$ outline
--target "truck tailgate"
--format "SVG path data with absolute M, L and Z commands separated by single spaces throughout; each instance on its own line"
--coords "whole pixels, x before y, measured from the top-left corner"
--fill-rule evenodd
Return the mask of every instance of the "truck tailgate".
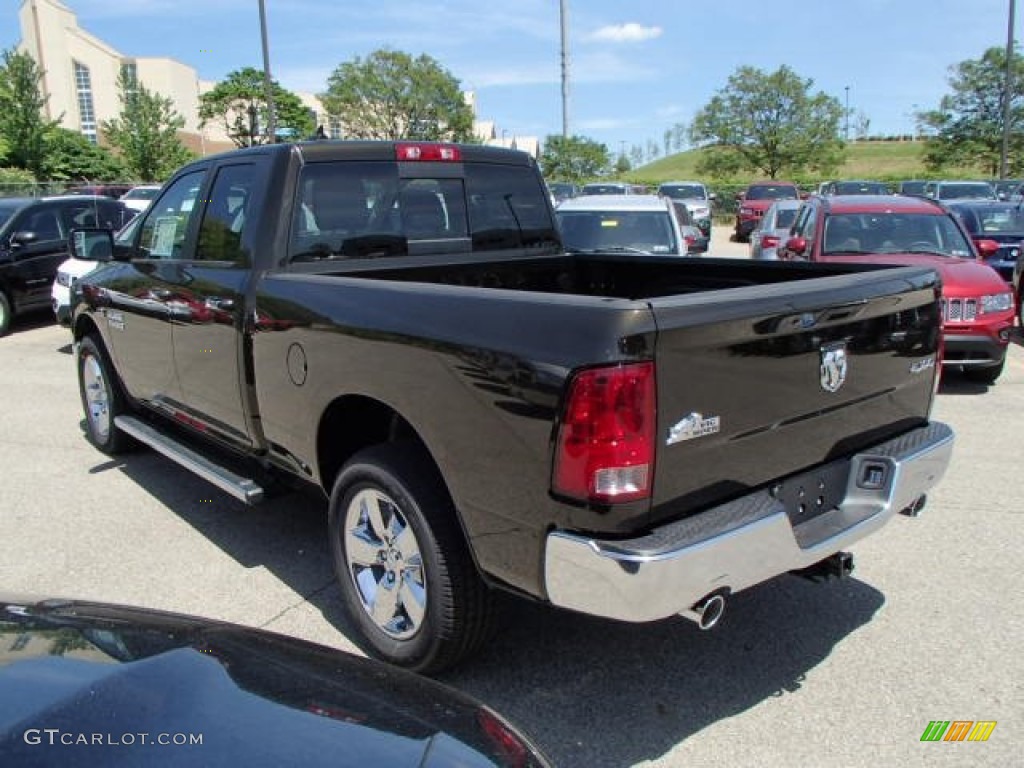
M 926 423 L 933 395 L 940 339 L 937 273 L 922 268 L 897 268 L 679 297 L 658 298 L 649 302 L 658 328 L 656 346 L 658 429 L 652 524 L 715 503 L 838 458 Z M 829 505 L 846 479 L 823 477 L 822 481 L 837 487 L 814 489 L 808 513 Z

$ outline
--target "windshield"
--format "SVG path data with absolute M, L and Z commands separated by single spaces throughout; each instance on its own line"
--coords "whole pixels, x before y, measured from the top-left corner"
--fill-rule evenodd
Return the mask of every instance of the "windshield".
M 137 188 L 131 190 L 124 195 L 123 195 L 121 199 L 134 200 L 132 199 L 145 200 L 152 200 L 160 190 L 156 188 L 149 189 L 143 188 Z
M 928 182 L 924 181 L 906 181 L 900 183 L 899 189 L 901 194 L 908 195 L 919 195 L 924 194 Z
M 22 203 L 17 204 L 0 204 L 0 227 L 7 223 L 17 210 L 22 207 Z
M 1017 205 L 994 205 L 990 206 L 980 206 L 974 207 L 974 212 L 977 217 L 981 232 L 989 234 L 1010 233 L 1018 234 L 1024 232 L 1024 209 Z
M 749 188 L 744 199 L 748 200 L 781 199 L 798 199 L 797 189 L 790 185 L 754 185 Z
M 663 185 L 660 189 L 660 193 L 665 196 L 680 199 L 698 199 L 702 200 L 707 199 L 706 190 L 702 185 Z
M 942 200 L 973 198 L 984 198 L 988 199 L 995 198 L 991 185 L 983 182 L 972 183 L 966 182 L 964 183 L 951 183 L 939 185 L 938 196 Z
M 626 194 L 630 192 L 629 188 L 625 185 L 613 184 L 589 184 L 584 186 L 582 191 L 584 195 L 609 194 Z
M 835 194 L 840 195 L 889 194 L 889 189 L 884 183 L 878 182 L 837 182 L 835 185 Z
M 599 251 L 633 251 L 657 254 L 679 253 L 679 249 L 668 211 L 558 211 L 557 216 L 567 250 L 588 252 Z
M 927 253 L 953 257 L 971 258 L 972 248 L 950 215 L 901 213 L 897 214 L 879 213 L 856 213 L 852 214 L 832 214 L 825 219 L 823 255 L 859 253 L 877 254 L 894 253 Z

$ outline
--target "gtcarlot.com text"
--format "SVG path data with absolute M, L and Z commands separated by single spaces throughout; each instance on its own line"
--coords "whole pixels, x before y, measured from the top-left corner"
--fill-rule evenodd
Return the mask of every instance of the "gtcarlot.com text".
M 24 730 L 23 739 L 27 745 L 104 746 L 201 746 L 203 742 L 203 734 L 183 733 L 152 733 L 144 732 L 115 734 L 111 733 L 89 733 L 66 731 L 54 728 L 32 728 Z

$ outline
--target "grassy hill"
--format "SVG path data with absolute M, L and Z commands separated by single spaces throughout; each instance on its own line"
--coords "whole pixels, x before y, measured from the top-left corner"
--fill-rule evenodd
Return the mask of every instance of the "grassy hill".
M 886 181 L 915 178 L 929 178 L 935 175 L 925 170 L 923 161 L 924 141 L 862 141 L 852 143 L 847 147 L 846 162 L 831 178 L 860 179 L 876 179 Z M 698 149 L 676 154 L 637 168 L 625 175 L 628 180 L 651 184 L 672 180 L 702 179 L 695 167 L 702 151 Z M 977 176 L 977 170 L 964 169 L 962 174 L 954 169 L 946 169 L 945 176 Z M 740 184 L 752 180 L 747 178 L 708 180 Z

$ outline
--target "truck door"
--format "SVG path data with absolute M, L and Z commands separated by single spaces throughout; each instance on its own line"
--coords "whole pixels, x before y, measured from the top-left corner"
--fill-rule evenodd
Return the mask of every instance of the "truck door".
M 246 406 L 249 401 L 244 395 L 244 354 L 245 290 L 251 271 L 252 235 L 251 216 L 257 166 L 252 161 L 220 166 L 206 195 L 206 204 L 201 216 L 194 250 L 175 275 L 171 285 L 181 310 L 172 312 L 172 341 L 177 372 L 183 395 L 181 403 L 192 425 L 242 447 L 249 443 L 248 415 Z
M 128 362 L 119 366 L 119 372 L 130 394 L 155 405 L 175 409 L 183 396 L 175 374 L 170 323 L 183 315 L 187 308 L 175 290 L 185 262 L 184 257 L 194 242 L 201 192 L 207 173 L 204 168 L 178 176 L 142 215 L 140 222 L 130 230 L 138 234 L 127 244 L 114 243 L 116 248 L 126 247 L 129 251 L 128 258 L 111 266 L 115 271 L 105 283 L 107 302 L 103 311 L 108 328 L 107 336 L 115 357 Z

